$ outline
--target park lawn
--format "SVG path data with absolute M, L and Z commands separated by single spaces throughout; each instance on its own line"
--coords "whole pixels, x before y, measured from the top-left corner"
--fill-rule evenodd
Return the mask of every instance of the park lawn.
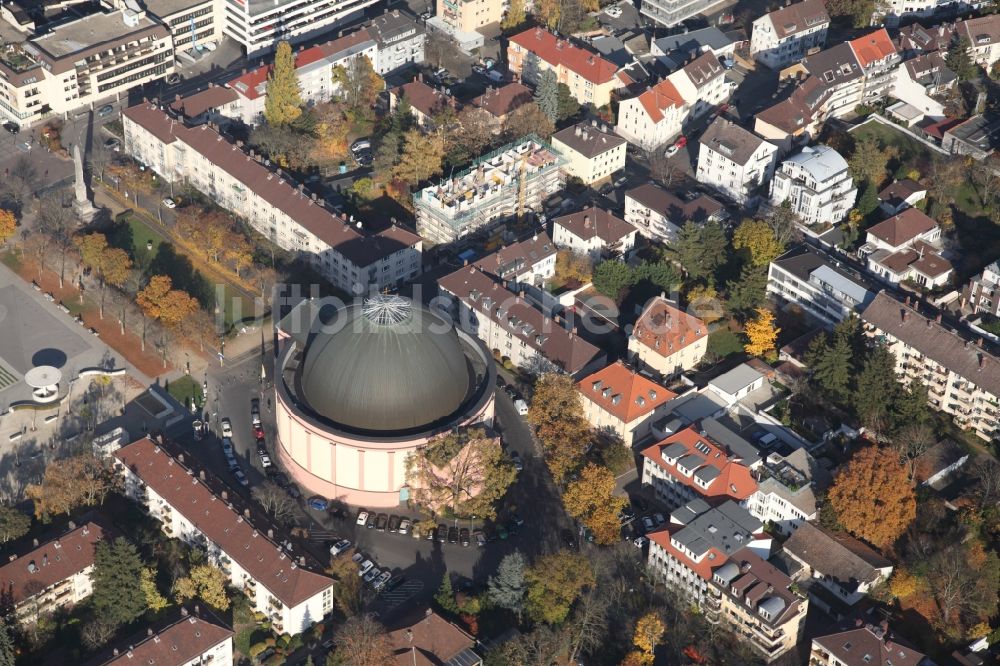
M 878 122 L 872 121 L 851 131 L 851 135 L 856 141 L 869 136 L 877 138 L 882 144 L 895 147 L 899 152 L 899 160 L 900 167 L 894 176 L 899 177 L 912 169 L 916 169 L 923 174 L 933 157 L 932 153 L 927 146 L 892 127 Z
M 131 214 L 128 218 L 128 224 L 131 230 L 133 249 L 133 256 L 138 258 L 148 253 L 150 258 L 155 256 L 161 241 L 161 237 L 153 232 L 144 222 Z M 153 244 L 150 250 L 146 244 L 150 242 Z
M 181 404 L 189 408 L 193 401 L 197 405 L 202 403 L 203 399 L 203 395 L 202 386 L 189 376 L 186 375 L 169 382 L 168 393 Z
M 0 254 L 0 261 L 6 266 L 15 272 L 20 273 L 22 262 L 21 256 L 13 249 L 9 249 Z

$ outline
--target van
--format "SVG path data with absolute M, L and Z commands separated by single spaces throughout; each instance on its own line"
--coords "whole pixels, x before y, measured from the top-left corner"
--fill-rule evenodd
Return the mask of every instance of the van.
M 500 83 L 504 81 L 504 76 L 502 73 L 495 70 L 490 70 L 486 73 L 489 80 L 495 83 Z
M 775 435 L 771 433 L 767 433 L 759 439 L 758 443 L 760 447 L 765 448 L 770 448 L 778 439 Z
M 517 412 L 519 416 L 526 416 L 528 413 L 528 405 L 523 399 L 515 400 L 514 405 Z

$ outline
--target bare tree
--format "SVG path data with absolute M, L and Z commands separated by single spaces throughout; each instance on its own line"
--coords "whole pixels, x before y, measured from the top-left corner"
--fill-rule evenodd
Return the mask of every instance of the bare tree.
M 20 206 L 37 190 L 40 182 L 38 171 L 31 159 L 27 156 L 21 155 L 17 159 L 3 181 L 2 190 L 13 202 Z
M 1000 463 L 993 459 L 982 455 L 975 462 L 973 469 L 979 481 L 976 492 L 981 506 L 985 507 L 1000 501 Z
M 271 481 L 266 481 L 252 489 L 252 496 L 277 522 L 284 522 L 293 517 L 297 506 L 295 500 L 283 489 Z
M 570 662 L 574 663 L 580 654 L 586 654 L 601 644 L 605 638 L 608 630 L 607 621 L 608 597 L 596 586 L 592 586 L 579 600 L 575 611 L 569 623 L 571 639 Z
M 381 666 L 395 661 L 394 651 L 385 628 L 369 614 L 348 618 L 335 633 L 336 656 L 344 666 Z
M 913 481 L 917 460 L 924 453 L 934 444 L 934 433 L 932 428 L 926 424 L 912 423 L 901 428 L 892 441 L 892 446 L 899 456 L 900 460 L 906 467 L 909 478 Z
M 58 262 L 59 286 L 64 287 L 67 259 L 73 255 L 75 248 L 73 237 L 78 224 L 78 220 L 71 208 L 66 205 L 61 195 L 54 193 L 50 193 L 41 198 L 38 202 L 38 212 L 37 219 L 39 231 L 49 236 L 53 248 L 58 254 Z
M 650 177 L 660 183 L 665 187 L 669 188 L 676 177 L 683 174 L 678 167 L 666 154 L 667 144 L 665 143 L 650 149 L 644 149 L 643 153 L 649 166 L 650 173 Z

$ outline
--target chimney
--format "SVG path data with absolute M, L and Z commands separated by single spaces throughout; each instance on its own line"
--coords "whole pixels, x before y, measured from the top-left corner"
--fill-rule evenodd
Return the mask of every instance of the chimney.
M 935 319 L 935 320 L 939 325 L 942 321 L 942 317 L 943 317 L 942 313 L 938 313 L 938 314 Z
M 182 606 L 181 610 L 181 614 L 183 617 L 187 617 L 188 616 L 188 612 L 187 608 Z
M 152 628 L 147 628 L 147 636 L 151 636 L 153 635 L 153 631 Z
M 269 528 L 267 531 L 267 535 L 269 539 L 273 539 L 274 537 L 273 529 Z
M 585 214 L 584 219 L 584 225 L 585 229 L 589 229 L 590 227 L 590 216 Z
M 70 521 L 68 525 L 69 530 L 73 530 L 77 527 L 74 521 Z
M 976 341 L 976 345 L 981 348 L 983 347 L 983 342 L 984 342 L 982 337 L 978 337 Z
M 36 549 L 39 545 L 39 540 L 36 538 L 34 538 L 33 541 L 33 545 Z
M 221 497 L 223 501 L 227 501 L 228 499 L 228 493 L 226 490 L 222 490 L 221 493 Z
M 199 476 L 202 481 L 205 481 L 206 479 L 206 475 L 204 470 L 202 470 L 199 472 Z
M 250 518 L 250 510 L 249 508 L 245 508 L 243 512 L 245 518 Z

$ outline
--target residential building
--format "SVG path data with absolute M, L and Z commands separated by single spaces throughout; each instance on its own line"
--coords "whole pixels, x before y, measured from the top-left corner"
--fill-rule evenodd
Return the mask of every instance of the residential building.
M 367 25 L 367 31 L 377 46 L 377 53 L 373 66 L 378 74 L 384 76 L 410 65 L 424 63 L 425 54 L 426 32 L 423 26 L 412 16 L 397 9 L 392 9 L 373 19 Z
M 753 516 L 773 526 L 778 532 L 786 535 L 795 532 L 804 522 L 818 519 L 817 492 L 825 488 L 829 480 L 829 475 L 803 447 L 792 449 L 787 455 L 777 451 L 768 453 L 760 466 L 753 469 L 758 488 L 748 499 L 747 508 Z M 763 437 L 757 442 L 767 442 Z
M 732 59 L 737 43 L 729 36 L 716 26 L 708 27 L 663 37 L 654 38 L 650 40 L 650 56 L 654 57 L 671 72 L 681 68 L 694 57 L 708 51 L 720 59 Z
M 707 351 L 708 335 L 707 327 L 702 320 L 679 309 L 662 296 L 651 299 L 636 322 L 628 341 L 628 349 L 642 364 L 667 378 L 692 369 L 699 364 Z
M 389 90 L 389 105 L 390 111 L 394 111 L 404 97 L 407 101 L 418 126 L 426 131 L 432 131 L 435 127 L 434 117 L 449 108 L 456 109 L 457 104 L 454 98 L 443 90 L 435 88 L 423 82 L 422 78 L 419 77 L 410 82 Z
M 210 43 L 215 43 L 222 38 L 222 24 L 215 0 L 142 0 L 147 12 L 168 27 L 173 39 L 173 45 L 177 56 L 181 57 L 184 52 L 192 53 Z
M 857 55 L 850 42 L 843 42 L 803 59 L 801 66 L 804 71 L 818 80 L 822 98 L 820 109 L 822 117 L 840 117 L 854 112 L 858 104 L 864 101 L 865 81 L 865 72 L 858 60 Z
M 555 35 L 537 26 L 510 37 L 508 41 L 507 54 L 508 68 L 510 72 L 529 84 L 536 85 L 542 72 L 552 70 L 555 74 L 558 82 L 566 84 L 572 96 L 582 104 L 591 104 L 599 108 L 610 103 L 612 91 L 631 82 L 628 77 L 619 76 L 617 66 L 599 55 Z
M 722 622 L 770 663 L 793 649 L 803 632 L 809 602 L 793 592 L 791 579 L 766 560 L 772 540 L 762 530 L 762 524 L 731 500 L 711 509 L 703 500 L 696 500 L 672 512 L 665 529 L 651 533 L 648 566 L 656 578 L 695 603 L 711 624 Z
M 988 264 L 979 275 L 972 277 L 964 289 L 963 294 L 964 307 L 969 308 L 974 314 L 986 314 L 1000 317 L 1000 260 Z
M 865 277 L 851 270 L 841 262 L 807 244 L 800 244 L 788 250 L 769 264 L 767 291 L 768 295 L 784 305 L 797 307 L 829 328 L 853 314 L 858 314 L 874 300 L 876 291 Z
M 889 35 L 885 28 L 880 29 L 857 38 L 849 42 L 864 76 L 863 93 L 863 101 L 867 103 L 877 102 L 887 96 L 891 91 L 894 84 L 894 72 L 901 60 Z
M 90 666 L 130 666 L 134 664 L 154 664 L 158 666 L 190 666 L 227 665 L 233 663 L 233 631 L 229 628 L 195 615 L 189 615 L 186 609 L 182 609 L 182 617 L 157 630 L 150 628 L 117 647 L 112 649 L 90 662 Z
M 892 90 L 892 96 L 916 108 L 927 117 L 938 120 L 945 118 L 944 104 L 933 97 L 943 95 L 952 89 L 957 84 L 957 75 L 947 67 L 944 56 L 936 51 L 928 54 L 917 56 L 904 62 L 895 70 L 895 79 Z
M 706 52 L 686 64 L 665 79 L 636 97 L 620 101 L 616 132 L 631 142 L 648 149 L 660 148 L 679 134 L 690 121 L 702 116 L 727 101 L 734 87 L 727 79 L 723 66 L 713 53 Z
M 825 104 L 831 94 L 819 78 L 808 76 L 801 84 L 794 88 L 789 97 L 757 113 L 754 122 L 754 132 L 779 147 L 781 156 L 790 153 L 797 147 L 805 145 L 818 134 L 827 113 Z
M 478 643 L 474 637 L 428 608 L 421 618 L 415 621 L 406 623 L 388 632 L 388 638 L 393 648 L 395 666 L 482 666 L 484 660 L 474 651 Z
M 220 480 L 203 469 L 197 471 L 182 453 L 163 443 L 145 437 L 115 452 L 117 473 L 123 478 L 126 496 L 144 507 L 152 517 L 159 521 L 164 533 L 205 551 L 209 561 L 223 571 L 232 587 L 244 591 L 254 611 L 266 614 L 276 632 L 299 634 L 332 612 L 335 580 L 306 568 L 306 560 L 284 546 L 282 538 L 249 508 L 238 509 L 239 497 L 226 491 Z
M 758 191 L 772 176 L 777 156 L 777 147 L 727 119 L 719 117 L 701 135 L 696 178 L 698 182 L 715 188 L 728 198 L 740 204 L 753 205 L 759 199 Z
M 670 244 L 676 240 L 681 229 L 686 222 L 690 221 L 700 224 L 723 221 L 728 215 L 723 204 L 708 195 L 686 191 L 670 192 L 650 182 L 625 192 L 625 220 L 634 226 L 645 237 Z
M 969 54 L 973 61 L 981 66 L 989 73 L 994 64 L 1000 60 L 1000 16 L 993 14 L 989 14 L 984 16 L 957 21 L 955 25 L 955 33 L 959 39 L 966 38 L 969 43 Z
M 955 24 L 941 23 L 927 28 L 917 21 L 899 29 L 895 42 L 896 48 L 904 60 L 908 60 L 917 56 L 937 52 L 947 52 L 951 45 L 955 34 Z
M 628 144 L 626 140 L 610 132 L 607 127 L 597 128 L 596 121 L 592 124 L 582 123 L 564 129 L 554 134 L 551 139 L 552 146 L 564 159 L 563 168 L 567 176 L 579 178 L 583 183 L 589 185 L 607 179 L 625 167 L 626 148 Z
M 668 28 L 676 26 L 686 20 L 700 14 L 708 14 L 709 10 L 720 3 L 716 0 L 651 0 L 640 5 L 640 14 Z
M 921 313 L 916 305 L 900 302 L 883 291 L 862 311 L 861 318 L 869 335 L 883 342 L 896 359 L 897 377 L 905 384 L 916 378 L 928 386 L 928 399 L 931 406 L 952 416 L 959 427 L 971 430 L 979 437 L 988 441 L 1000 437 L 997 418 L 1000 413 L 1000 358 L 962 333 L 943 324 L 939 317 L 935 319 Z
M 547 233 L 543 231 L 525 240 L 504 247 L 476 261 L 474 266 L 513 288 L 523 285 L 541 286 L 555 274 L 557 247 Z
M 216 21 L 223 25 L 223 32 L 241 45 L 248 57 L 254 57 L 274 50 L 280 40 L 296 44 L 362 17 L 366 8 L 375 4 L 376 0 L 245 0 L 241 2 L 228 2 L 221 5 L 224 16 Z
M 629 448 L 649 435 L 651 422 L 665 413 L 665 405 L 677 395 L 618 361 L 586 377 L 577 383 L 577 390 L 580 395 L 585 418 L 595 429 L 618 436 Z
M 516 366 L 533 374 L 558 369 L 571 375 L 582 376 L 605 364 L 605 353 L 534 306 L 523 297 L 511 291 L 477 267 L 468 266 L 440 279 L 438 285 L 443 297 L 451 298 L 451 314 L 458 327 L 479 337 L 497 356 L 507 358 Z
M 509 2 L 505 0 L 437 0 L 436 7 L 436 14 L 447 28 L 447 32 L 452 35 L 475 33 L 481 29 L 492 24 L 498 24 L 502 19 Z
M 419 237 L 399 227 L 391 226 L 377 231 L 351 226 L 327 208 L 315 195 L 307 194 L 303 185 L 296 185 L 287 174 L 269 169 L 254 156 L 245 154 L 239 145 L 230 143 L 208 124 L 190 128 L 154 105 L 143 103 L 123 111 L 125 149 L 129 155 L 147 165 L 168 181 L 185 181 L 223 207 L 239 216 L 254 229 L 283 249 L 300 255 L 337 287 L 349 293 L 362 293 L 372 289 L 381 289 L 412 278 L 420 273 L 422 242 Z
M 857 192 L 846 161 L 837 151 L 825 145 L 805 146 L 801 152 L 785 159 L 772 180 L 770 198 L 772 205 L 779 206 L 787 202 L 802 222 L 808 226 L 836 224 L 845 218 L 855 202 Z
M 234 90 L 224 86 L 219 86 L 210 83 L 208 88 L 185 97 L 177 95 L 175 101 L 170 104 L 171 110 L 180 116 L 186 124 L 193 126 L 208 123 L 224 126 L 232 119 L 240 117 L 242 111 L 240 95 Z
M 564 180 L 561 168 L 562 160 L 550 146 L 534 136 L 528 136 L 477 158 L 468 169 L 450 177 L 439 184 L 426 187 L 413 195 L 417 221 L 417 231 L 421 237 L 435 244 L 452 242 L 482 230 L 487 230 L 511 218 L 528 211 L 540 211 L 543 201 L 561 188 Z
M 924 200 L 927 194 L 927 188 L 908 178 L 899 180 L 894 180 L 892 184 L 880 191 L 878 195 L 881 210 L 889 215 L 896 215 Z
M 956 155 L 967 155 L 976 160 L 982 160 L 991 155 L 1000 143 L 1000 114 L 990 111 L 977 115 L 949 128 L 944 133 L 941 144 L 942 149 Z
M 921 653 L 903 643 L 895 636 L 890 633 L 886 624 L 880 626 L 866 624 L 852 629 L 812 639 L 809 662 L 811 666 L 932 666 L 934 662 Z
M 34 623 L 40 616 L 48 615 L 59 609 L 72 606 L 90 596 L 92 592 L 91 573 L 93 569 L 96 545 L 101 541 L 113 539 L 118 533 L 93 521 L 89 521 L 78 527 L 70 521 L 68 532 L 39 545 L 36 538 L 33 547 L 25 552 L 13 553 L 0 568 L 0 580 L 4 593 L 0 607 L 7 612 L 12 611 L 20 623 Z
M 302 101 L 307 107 L 329 101 L 334 98 L 338 90 L 333 81 L 333 69 L 338 66 L 347 66 L 353 58 L 365 56 L 374 64 L 377 59 L 378 46 L 366 30 L 359 30 L 330 41 L 305 49 L 298 49 L 294 55 L 295 70 Z M 239 118 L 249 125 L 256 125 L 263 121 L 267 82 L 273 67 L 271 62 L 244 73 L 225 84 L 239 95 Z
M 830 19 L 822 0 L 805 0 L 779 8 L 770 12 L 753 21 L 750 43 L 750 53 L 756 61 L 774 70 L 778 70 L 799 61 L 813 51 L 821 49 L 825 43 Z
M 725 401 L 728 406 L 734 405 L 748 396 L 753 392 L 763 387 L 766 378 L 763 374 L 746 363 L 745 362 L 709 381 L 707 388 Z
M 470 102 L 471 106 L 481 109 L 490 115 L 494 122 L 496 128 L 503 128 L 511 114 L 519 108 L 534 101 L 533 91 L 519 82 L 510 82 L 498 88 L 489 88 L 481 95 Z
M 636 228 L 627 222 L 604 210 L 591 205 L 588 209 L 553 219 L 553 240 L 558 247 L 569 249 L 576 253 L 589 255 L 593 260 L 613 258 L 627 259 L 635 247 L 637 232 Z
M 652 488 L 657 499 L 672 509 L 680 507 L 697 498 L 703 499 L 711 506 L 730 500 L 744 505 L 757 489 L 757 482 L 750 469 L 751 462 L 743 459 L 739 454 L 716 442 L 701 431 L 700 427 L 691 425 L 644 449 L 641 453 L 643 460 L 641 483 Z
M 887 282 L 894 284 L 904 281 L 910 281 L 920 286 L 932 289 L 946 285 L 951 278 L 952 266 L 938 251 L 942 231 L 936 222 L 918 209 L 909 207 L 900 213 L 867 229 L 866 243 L 858 250 L 859 256 L 866 258 L 868 269 Z
M 148 82 L 168 76 L 174 71 L 174 47 L 172 37 L 167 27 L 147 16 L 144 11 L 100 5 L 97 12 L 58 25 L 21 43 L 7 43 L 0 47 L 0 111 L 8 118 L 20 124 L 33 123 L 50 114 L 63 115 L 107 101 L 113 101 Z

